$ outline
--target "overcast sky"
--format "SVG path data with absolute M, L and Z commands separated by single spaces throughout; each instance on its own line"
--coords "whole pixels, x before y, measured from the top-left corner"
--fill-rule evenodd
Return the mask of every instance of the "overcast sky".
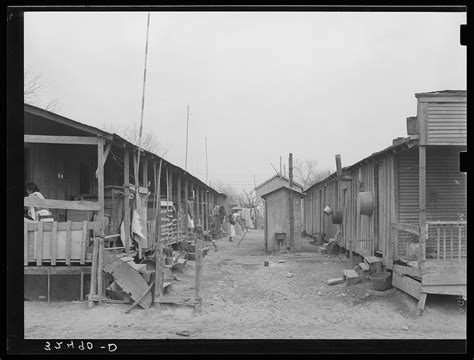
M 144 131 L 151 128 L 169 148 L 166 159 L 184 168 L 185 154 L 186 110 L 190 105 L 188 171 L 205 181 L 205 136 L 208 142 L 209 181 L 233 185 L 237 190 L 252 188 L 254 173 L 258 184 L 275 174 L 270 162 L 278 169 L 280 155 L 287 164 L 289 151 L 295 158 L 316 160 L 321 169 L 335 169 L 334 154 L 340 153 L 344 167 L 390 145 L 394 138 L 406 135 L 406 117 L 416 115 L 415 93 L 449 89 L 466 89 L 466 48 L 459 45 L 459 26 L 467 21 L 464 13 L 244 12 L 151 12 L 144 120 Z M 72 119 L 101 128 L 119 127 L 140 120 L 147 12 L 33 12 L 25 14 L 25 65 L 34 73 L 42 74 L 47 87 L 44 99 L 60 97 L 60 106 L 54 111 Z

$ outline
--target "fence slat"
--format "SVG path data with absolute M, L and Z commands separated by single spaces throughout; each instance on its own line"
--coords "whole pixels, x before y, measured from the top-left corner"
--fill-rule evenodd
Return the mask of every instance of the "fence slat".
M 443 251 L 444 251 L 443 255 L 443 259 L 446 260 L 446 226 L 443 226 Z
M 28 264 L 28 223 L 25 222 L 24 225 L 24 266 L 27 266 Z
M 37 249 L 36 259 L 37 261 L 37 266 L 41 266 L 42 262 L 43 244 L 43 221 L 40 221 L 38 224 L 38 230 Z
M 458 246 L 458 259 L 461 260 L 462 252 L 462 226 L 460 226 L 458 227 L 459 231 Z
M 66 265 L 70 266 L 71 256 L 71 252 L 72 234 L 71 230 L 72 228 L 72 223 L 69 219 L 67 222 L 66 235 Z
M 437 260 L 441 259 L 440 258 L 440 228 L 441 227 L 437 226 Z
M 451 260 L 453 260 L 453 249 L 454 251 L 453 246 L 453 227 L 452 225 L 448 226 L 450 227 L 450 234 L 451 250 Z
M 57 222 L 53 222 L 52 234 L 51 243 L 51 265 L 56 265 L 57 251 L 57 232 L 58 224 Z

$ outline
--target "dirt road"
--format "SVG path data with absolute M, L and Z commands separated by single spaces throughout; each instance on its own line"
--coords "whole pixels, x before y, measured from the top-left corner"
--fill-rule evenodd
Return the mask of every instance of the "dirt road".
M 429 295 L 423 317 L 416 316 L 416 300 L 394 288 L 384 292 L 373 291 L 370 281 L 349 287 L 344 284 L 328 286 L 326 281 L 330 278 L 340 277 L 349 264 L 346 256 L 331 256 L 320 254 L 315 247 L 305 242 L 303 252 L 265 255 L 263 249 L 263 231 L 251 230 L 240 244 L 223 239 L 218 241 L 218 252 L 211 248 L 203 263 L 202 294 L 203 298 L 202 313 L 195 314 L 192 308 L 166 305 L 145 310 L 136 307 L 130 314 L 124 314 L 130 305 L 102 304 L 91 310 L 87 310 L 87 303 L 57 303 L 25 302 L 25 339 L 40 338 L 143 339 L 184 338 L 176 332 L 189 332 L 188 338 L 243 338 L 366 339 L 466 339 L 466 305 L 460 307 L 456 302 L 456 297 Z M 189 261 L 189 265 L 183 274 L 176 274 L 181 281 L 175 281 L 169 296 L 192 296 L 194 289 L 194 263 Z M 270 267 L 264 267 L 264 260 L 270 261 Z

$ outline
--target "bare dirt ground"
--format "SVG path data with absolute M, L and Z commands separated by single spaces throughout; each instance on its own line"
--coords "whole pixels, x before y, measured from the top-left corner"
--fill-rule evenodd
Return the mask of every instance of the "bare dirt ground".
M 163 305 L 145 310 L 138 307 L 129 314 L 124 314 L 130 305 L 102 304 L 89 310 L 86 302 L 62 302 L 57 303 L 25 302 L 25 339 L 80 338 L 95 339 L 232 338 L 244 338 L 265 339 L 271 338 L 318 339 L 466 339 L 466 305 L 461 306 L 456 303 L 456 297 L 429 295 L 423 317 L 416 316 L 417 300 L 394 288 L 383 292 L 375 291 L 369 281 L 348 287 L 344 284 L 329 286 L 326 279 L 341 277 L 344 269 L 349 268 L 349 261 L 344 255 L 332 256 L 320 254 L 316 247 L 304 242 L 304 251 L 297 253 L 279 253 L 265 256 L 263 249 L 263 231 L 251 230 L 237 247 L 237 241 L 218 240 L 218 252 L 214 251 L 211 245 L 208 255 L 203 259 L 202 295 L 203 301 L 201 313 L 195 313 L 192 307 L 169 305 Z M 181 281 L 174 281 L 169 296 L 194 296 L 194 263 L 190 262 L 185 272 L 176 274 Z M 264 267 L 265 260 L 270 261 L 270 266 Z M 180 333 L 186 332 L 190 335 L 184 338 Z

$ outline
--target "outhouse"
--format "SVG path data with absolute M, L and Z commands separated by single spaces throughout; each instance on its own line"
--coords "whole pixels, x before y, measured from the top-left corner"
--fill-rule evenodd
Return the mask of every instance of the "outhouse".
M 305 195 L 301 192 L 286 186 L 282 186 L 272 191 L 267 193 L 262 196 L 265 205 L 265 224 L 264 228 L 265 238 L 265 251 L 275 251 L 287 248 L 297 251 L 302 250 L 302 221 L 301 200 Z M 293 203 L 293 231 L 291 231 L 290 220 L 291 209 L 290 208 L 291 203 Z

